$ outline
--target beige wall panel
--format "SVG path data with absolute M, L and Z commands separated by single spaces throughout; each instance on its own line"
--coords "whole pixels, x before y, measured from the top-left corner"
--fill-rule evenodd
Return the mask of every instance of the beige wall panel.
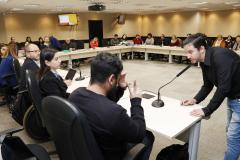
M 200 27 L 202 28 L 201 30 L 205 31 L 205 33 L 209 36 L 218 36 L 216 35 L 221 34 L 224 36 L 230 35 L 235 36 L 238 34 L 240 34 L 240 11 L 238 10 L 232 10 L 228 11 L 220 11 L 210 12 L 206 12 L 205 16 L 205 20 L 203 24 L 204 26 Z
M 172 13 L 160 14 L 143 16 L 143 35 L 146 35 L 150 31 L 153 35 L 158 36 L 162 34 L 162 33 L 168 36 L 172 36 L 170 35 L 175 34 L 178 36 L 186 36 L 187 33 L 194 33 L 199 31 L 199 27 L 201 20 L 201 13 L 197 12 L 186 12 L 182 13 Z
M 0 42 L 6 42 L 7 41 L 6 36 L 7 38 L 6 33 L 5 22 L 2 14 L 0 14 Z
M 25 41 L 25 36 L 31 36 L 33 40 L 37 40 L 40 36 L 44 37 L 44 36 L 53 34 L 55 36 L 59 39 L 73 38 L 76 39 L 88 39 L 88 20 L 103 20 L 103 25 L 104 38 L 111 38 L 116 32 L 120 36 L 125 33 L 129 36 L 135 36 L 135 34 L 140 34 L 144 36 L 151 32 L 155 36 L 159 36 L 163 33 L 168 36 L 175 34 L 178 36 L 186 36 L 187 33 L 192 33 L 201 32 L 205 33 L 209 36 L 215 36 L 221 33 L 225 36 L 229 34 L 235 36 L 240 33 L 240 10 L 230 10 L 228 11 L 204 12 L 190 12 L 170 13 L 146 15 L 143 16 L 130 14 L 126 16 L 125 25 L 120 25 L 116 23 L 116 17 L 120 14 L 94 13 L 78 13 L 79 24 L 75 26 L 60 26 L 58 23 L 58 18 L 56 14 L 16 14 L 0 15 L 0 42 L 8 42 L 10 37 L 14 36 L 18 42 Z

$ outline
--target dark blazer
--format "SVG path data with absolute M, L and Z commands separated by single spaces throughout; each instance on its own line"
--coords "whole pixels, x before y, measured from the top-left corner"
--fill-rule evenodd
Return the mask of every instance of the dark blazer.
M 8 86 L 9 87 L 13 87 L 17 85 L 17 81 L 15 72 L 13 66 L 13 59 L 12 55 L 9 54 L 6 58 L 2 58 L 0 65 L 0 87 L 4 87 Z M 9 78 L 6 78 L 7 77 Z
M 204 84 L 200 90 L 194 98 L 198 101 L 196 102 L 199 103 L 205 99 L 211 91 L 215 85 L 217 88 L 213 96 L 208 105 L 204 108 L 203 109 L 204 114 L 205 112 L 205 116 L 209 116 L 210 115 L 220 106 L 223 101 L 225 97 L 227 97 L 231 99 L 240 99 L 240 58 L 235 52 L 226 48 L 214 47 L 210 47 L 206 50 L 204 62 L 200 63 L 202 71 Z
M 52 71 L 48 71 L 42 78 L 39 82 L 39 85 L 42 97 L 44 97 L 52 95 L 59 96 L 65 98 L 67 98 L 69 95 L 70 94 L 66 92 L 68 87 L 67 86 L 64 82 L 62 78 L 59 76 L 57 77 Z
M 36 77 L 39 70 L 39 66 L 34 62 L 35 61 L 29 58 L 26 58 L 22 66 L 21 71 L 21 75 L 20 79 L 21 77 L 20 84 L 20 88 L 19 88 L 21 91 L 26 89 L 26 70 L 30 70 L 36 73 Z
M 62 50 L 69 50 L 71 48 L 77 49 L 77 44 L 74 42 L 70 42 L 68 45 L 65 41 L 62 46 Z
M 170 41 L 166 38 L 162 39 L 160 37 L 160 46 L 169 46 L 170 45 Z

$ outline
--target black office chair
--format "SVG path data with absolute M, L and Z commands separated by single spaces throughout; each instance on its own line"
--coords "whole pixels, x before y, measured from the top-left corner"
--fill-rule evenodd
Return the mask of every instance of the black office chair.
M 84 42 L 80 40 L 77 40 L 75 41 L 77 45 L 77 49 L 84 49 Z
M 21 66 L 18 60 L 19 59 L 14 58 L 13 62 L 13 66 L 16 76 L 16 77 L 18 84 L 20 84 L 21 76 Z
M 42 109 L 45 120 L 46 127 L 51 137 L 55 144 L 58 153 L 61 160 L 81 160 L 79 159 L 88 160 L 105 160 L 96 141 L 88 123 L 83 113 L 72 104 L 66 100 L 60 97 L 54 96 L 49 96 L 44 98 L 42 102 Z M 124 158 L 124 160 L 133 160 L 144 147 L 144 144 L 137 144 Z
M 48 140 L 49 136 L 45 127 L 44 126 L 44 122 L 42 112 L 41 104 L 42 98 L 41 96 L 36 73 L 29 70 L 26 70 L 26 76 L 27 84 L 27 88 L 33 103 L 31 107 L 29 107 L 24 115 L 23 124 L 25 129 L 29 136 L 35 139 L 40 140 Z
M 1 151 L 2 157 L 0 157 L 1 158 L 4 160 L 25 160 L 29 159 L 46 160 L 50 160 L 49 154 L 47 152 L 43 147 L 37 144 L 27 144 L 27 145 L 22 141 L 20 137 L 16 136 L 13 136 L 13 134 L 23 130 L 23 129 L 24 128 L 20 127 L 18 128 L 17 128 L 6 130 L 2 132 L 0 132 L 0 137 Z

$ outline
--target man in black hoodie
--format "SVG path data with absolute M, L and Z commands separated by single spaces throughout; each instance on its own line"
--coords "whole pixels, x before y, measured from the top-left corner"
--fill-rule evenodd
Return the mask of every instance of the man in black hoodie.
M 91 127 L 97 142 L 106 160 L 118 160 L 122 159 L 126 152 L 137 143 L 145 143 L 145 150 L 139 155 L 139 159 L 148 160 L 151 152 L 154 139 L 154 137 L 152 133 L 146 130 L 143 108 L 141 106 L 141 95 L 138 89 L 135 80 L 133 84 L 126 83 L 125 78 L 126 74 L 122 73 L 123 67 L 121 61 L 114 55 L 107 53 L 100 53 L 92 60 L 91 67 L 91 77 L 89 86 L 85 88 L 78 88 L 69 96 L 69 101 L 76 105 L 80 110 L 84 112 Z M 129 116 L 124 108 L 116 103 L 123 94 L 126 88 L 128 88 L 130 93 L 131 111 L 131 116 Z

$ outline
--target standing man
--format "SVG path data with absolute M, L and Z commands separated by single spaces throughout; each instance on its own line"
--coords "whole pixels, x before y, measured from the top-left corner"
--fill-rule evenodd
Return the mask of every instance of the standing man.
M 91 77 L 89 86 L 85 88 L 81 87 L 77 89 L 69 96 L 69 100 L 85 114 L 98 144 L 106 160 L 121 160 L 126 153 L 137 143 L 145 143 L 145 148 L 140 154 L 138 160 L 148 160 L 151 152 L 154 139 L 154 137 L 152 133 L 146 130 L 143 108 L 141 106 L 141 95 L 136 85 L 136 81 L 132 84 L 127 84 L 125 80 L 126 74 L 122 73 L 123 68 L 122 64 L 118 57 L 109 53 L 101 53 L 93 58 L 91 65 Z M 116 103 L 123 94 L 126 88 L 128 88 L 130 93 L 131 110 L 131 116 L 129 116 L 124 108 Z
M 201 67 L 202 71 L 204 84 L 200 90 L 197 94 L 193 99 L 184 100 L 180 103 L 185 106 L 197 104 L 204 100 L 212 90 L 213 86 L 218 87 L 214 95 L 209 103 L 205 108 L 193 110 L 191 113 L 194 116 L 202 117 L 209 116 L 220 106 L 226 96 L 228 99 L 228 111 L 227 134 L 227 149 L 224 160 L 237 160 L 240 154 L 240 80 L 240 57 L 234 52 L 230 50 L 225 48 L 215 47 L 209 47 L 207 44 L 207 37 L 201 33 L 197 33 L 188 37 L 184 42 L 184 48 L 187 53 L 187 58 L 193 63 L 200 62 Z

